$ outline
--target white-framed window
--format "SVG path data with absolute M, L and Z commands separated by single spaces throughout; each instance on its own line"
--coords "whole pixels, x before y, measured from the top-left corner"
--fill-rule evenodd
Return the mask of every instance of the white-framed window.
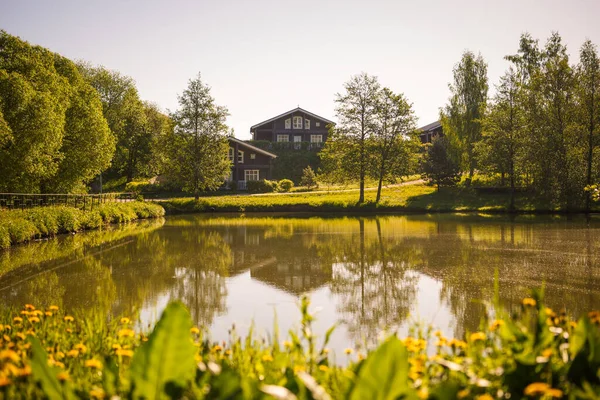
M 285 122 L 285 129 L 291 129 L 291 119 L 286 119 Z
M 299 149 L 301 148 L 302 136 L 296 135 L 294 137 L 294 147 L 295 149 Z
M 287 134 L 278 134 L 277 137 L 277 142 L 289 142 L 289 135 Z
M 306 119 L 304 121 L 305 129 L 308 130 L 310 129 L 310 120 Z
M 244 163 L 244 152 L 240 150 L 238 150 L 238 163 Z
M 260 179 L 259 174 L 259 170 L 246 170 L 245 169 L 244 174 L 245 181 L 257 181 Z
M 256 154 L 255 153 L 251 153 L 250 155 L 250 159 L 254 160 L 256 158 Z
M 300 116 L 297 116 L 293 117 L 293 128 L 296 129 L 302 129 L 302 119 L 304 119 Z
M 311 143 L 322 143 L 323 139 L 322 135 L 311 135 L 310 138 Z
M 320 127 L 320 122 L 316 121 L 318 122 L 315 122 L 315 126 L 318 127 Z
M 228 157 L 229 155 L 229 159 L 232 163 L 234 160 L 234 148 L 230 147 L 229 148 L 229 152 Z

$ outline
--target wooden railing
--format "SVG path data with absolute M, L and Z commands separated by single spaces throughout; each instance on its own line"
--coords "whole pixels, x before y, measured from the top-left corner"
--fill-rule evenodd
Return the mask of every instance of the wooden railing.
M 135 200 L 135 193 L 114 193 L 92 194 L 35 194 L 13 193 L 0 193 L 0 209 L 4 208 L 11 209 L 21 209 L 45 206 L 55 206 L 62 205 L 91 210 L 101 204 L 115 202 L 127 202 Z

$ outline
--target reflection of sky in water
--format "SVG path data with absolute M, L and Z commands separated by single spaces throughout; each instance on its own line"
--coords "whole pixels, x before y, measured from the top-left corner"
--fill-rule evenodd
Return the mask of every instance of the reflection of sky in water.
M 345 357 L 342 350 L 356 342 L 374 343 L 385 325 L 404 336 L 415 322 L 433 326 L 449 336 L 462 336 L 465 331 L 477 329 L 484 308 L 473 300 L 492 300 L 495 270 L 499 272 L 500 298 L 508 309 L 518 307 L 528 288 L 538 287 L 544 280 L 550 306 L 577 316 L 600 304 L 600 221 L 546 217 L 518 218 L 441 215 L 323 218 L 282 218 L 214 216 L 197 215 L 177 217 L 114 229 L 87 233 L 16 247 L 0 255 L 0 303 L 20 307 L 26 302 L 41 305 L 56 303 L 69 310 L 75 308 L 94 309 L 114 315 L 131 314 L 134 309 L 141 310 L 141 327 L 156 320 L 170 299 L 181 299 L 189 308 L 197 324 L 207 323 L 213 340 L 227 340 L 229 330 L 234 322 L 239 335 L 245 335 L 253 321 L 258 337 L 270 337 L 276 312 L 282 341 L 290 328 L 299 326 L 298 300 L 302 291 L 310 294 L 313 310 L 318 310 L 313 332 L 320 336 L 335 322 L 340 322 L 329 344 L 340 360 Z

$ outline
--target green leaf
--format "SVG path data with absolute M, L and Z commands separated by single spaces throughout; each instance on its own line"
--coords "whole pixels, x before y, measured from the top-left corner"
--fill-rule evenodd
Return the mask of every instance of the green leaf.
M 386 399 L 410 398 L 414 397 L 414 391 L 410 389 L 408 382 L 408 377 L 409 367 L 407 350 L 397 337 L 393 336 L 388 339 L 373 353 L 369 355 L 364 364 L 360 369 L 356 383 L 350 395 L 350 399 Z
M 135 352 L 131 367 L 131 377 L 133 384 L 133 398 L 144 398 L 148 400 L 166 398 L 165 387 L 166 383 L 180 387 L 184 387 L 194 378 L 196 369 L 194 357 L 195 349 L 191 340 L 190 333 L 192 322 L 187 309 L 180 303 L 175 302 L 168 305 L 147 342 Z
M 39 382 L 44 393 L 50 400 L 59 399 L 71 399 L 75 398 L 73 392 L 66 386 L 61 385 L 57 378 L 57 371 L 48 365 L 48 356 L 46 352 L 42 347 L 38 339 L 34 337 L 30 336 L 29 341 L 32 347 L 32 353 L 31 366 L 34 379 Z

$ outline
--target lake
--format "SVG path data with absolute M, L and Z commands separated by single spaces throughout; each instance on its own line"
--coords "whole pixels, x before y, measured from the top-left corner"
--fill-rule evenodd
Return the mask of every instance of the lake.
M 443 214 L 375 217 L 284 215 L 208 215 L 176 216 L 98 231 L 66 236 L 15 247 L 0 254 L 0 301 L 4 306 L 43 305 L 56 304 L 67 309 L 98 309 L 110 316 L 131 315 L 138 309 L 142 327 L 156 320 L 169 300 L 179 299 L 187 305 L 196 324 L 209 327 L 213 340 L 225 340 L 234 322 L 238 333 L 244 334 L 252 324 L 259 335 L 270 337 L 275 315 L 282 334 L 299 323 L 298 301 L 302 293 L 308 293 L 317 316 L 313 331 L 321 335 L 334 323 L 339 324 L 332 337 L 332 347 L 340 359 L 344 348 L 361 342 L 364 347 L 374 343 L 383 329 L 396 330 L 403 334 L 416 323 L 458 336 L 476 329 L 493 299 L 496 270 L 498 275 L 500 301 L 507 310 L 517 309 L 531 288 L 545 287 L 548 306 L 576 316 L 600 306 L 600 217 L 497 216 Z

